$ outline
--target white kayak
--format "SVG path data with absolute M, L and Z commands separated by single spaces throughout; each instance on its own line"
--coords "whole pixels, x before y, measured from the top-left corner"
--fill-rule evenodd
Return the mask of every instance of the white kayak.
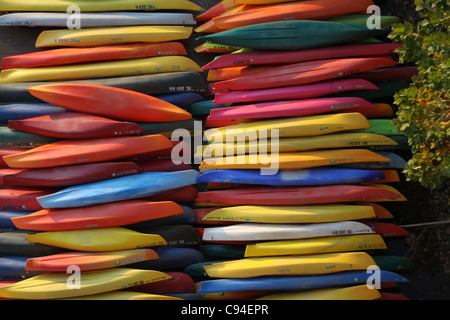
M 131 26 L 146 25 L 197 25 L 191 13 L 150 12 L 104 12 L 102 13 L 80 13 L 80 28 L 99 27 Z M 35 12 L 29 12 L 25 13 L 13 13 L 0 16 L 0 26 L 16 26 L 39 27 L 68 27 L 75 24 L 75 16 L 71 14 L 65 13 Z
M 371 228 L 363 223 L 352 221 L 343 221 L 341 222 L 309 224 L 298 224 L 300 225 L 290 224 L 283 225 L 277 224 L 267 224 L 247 223 L 221 227 L 215 227 L 205 228 L 202 237 L 202 241 L 255 241 L 278 240 L 296 239 L 348 235 L 371 234 L 376 232 Z

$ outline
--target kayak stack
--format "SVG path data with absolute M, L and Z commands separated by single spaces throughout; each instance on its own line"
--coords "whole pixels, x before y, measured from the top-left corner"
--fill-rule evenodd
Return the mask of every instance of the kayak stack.
M 395 187 L 407 162 L 395 151 L 408 149 L 406 140 L 391 124 L 396 112 L 387 101 L 417 72 L 414 68 L 399 66 L 395 59 L 396 44 L 382 42 L 389 26 L 397 21 L 397 17 L 381 16 L 379 28 L 369 28 L 370 15 L 364 13 L 373 1 L 279 1 L 225 0 L 195 18 L 203 24 L 194 30 L 203 34 L 196 39 L 202 43 L 196 51 L 215 54 L 213 60 L 202 67 L 207 73 L 209 99 L 192 105 L 189 110 L 193 116 L 204 120 L 206 144 L 198 147 L 195 156 L 201 160 L 199 182 L 207 188 L 196 197 L 197 230 L 204 244 L 200 247 L 207 261 L 187 267 L 185 272 L 199 279 L 196 284 L 197 293 L 208 299 L 317 300 L 325 299 L 339 300 L 407 298 L 401 295 L 390 295 L 385 289 L 408 280 L 396 272 L 410 270 L 411 264 L 407 258 L 389 255 L 389 241 L 407 235 L 407 231 L 396 224 L 389 207 L 399 205 L 407 200 Z M 376 267 L 381 273 L 381 285 L 376 289 L 367 285 L 370 281 L 370 270 Z
M 54 1 L 50 3 L 3 1 L 0 10 L 10 12 L 0 16 L 0 26 L 39 27 L 45 29 L 36 40 L 37 52 L 3 58 L 0 85 L 0 186 L 0 298 L 7 299 L 166 300 L 188 299 L 195 291 L 193 279 L 181 271 L 187 266 L 204 261 L 204 255 L 196 248 L 202 242 L 192 224 L 196 216 L 190 205 L 197 196 L 196 179 L 200 173 L 189 164 L 175 164 L 172 150 L 184 142 L 170 140 L 173 131 L 180 129 L 192 132 L 194 123 L 192 115 L 186 111 L 192 103 L 202 101 L 206 86 L 199 66 L 188 57 L 183 41 L 190 36 L 195 22 L 192 12 L 200 11 L 200 7 L 187 0 L 165 1 L 112 1 L 97 2 L 75 1 L 81 10 L 81 29 L 69 29 L 66 25 L 73 15 L 66 13 L 68 1 Z

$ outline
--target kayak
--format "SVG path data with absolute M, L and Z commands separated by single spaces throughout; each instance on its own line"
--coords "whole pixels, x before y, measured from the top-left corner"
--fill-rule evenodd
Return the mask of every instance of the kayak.
M 27 211 L 37 211 L 43 209 L 37 201 L 38 197 L 52 194 L 55 190 L 43 188 L 0 188 L 0 210 Z
M 334 22 L 324 21 L 302 20 L 293 20 L 289 21 L 280 21 L 261 23 L 236 28 L 198 37 L 197 40 L 204 41 L 233 46 L 261 50 L 277 50 L 308 49 L 335 45 L 352 42 L 381 35 L 386 33 L 388 29 L 375 29 L 371 30 L 366 27 Z
M 276 290 L 280 291 L 303 290 L 309 290 L 328 287 L 346 286 L 360 284 L 366 284 L 370 274 L 364 271 L 350 271 L 341 273 L 309 276 L 267 276 L 259 278 L 239 279 L 218 279 L 201 281 L 198 286 L 197 293 L 203 293 L 224 292 L 246 290 Z M 380 279 L 382 283 L 387 283 L 391 282 L 400 283 L 405 283 L 409 280 L 396 273 L 384 270 L 380 270 Z
M 213 183 L 217 182 L 221 183 L 236 184 L 264 185 L 277 187 L 286 186 L 315 185 L 326 185 L 337 184 L 356 183 L 371 182 L 383 180 L 386 177 L 382 171 L 357 169 L 335 168 L 326 167 L 320 168 L 297 170 L 280 171 L 273 175 L 261 175 L 260 170 L 248 170 L 232 169 L 216 170 L 204 173 L 197 178 L 197 182 L 202 183 Z
M 19 230 L 14 224 L 11 219 L 27 215 L 33 213 L 32 211 L 21 211 L 7 210 L 4 210 L 0 211 L 0 232 L 15 232 Z
M 176 72 L 200 72 L 201 68 L 191 59 L 184 56 L 163 56 L 159 57 L 153 57 L 123 60 L 105 61 L 72 65 L 47 67 L 8 69 L 1 71 L 0 78 L 0 83 L 16 83 L 27 82 L 50 81 L 57 81 L 87 79 L 103 78 L 152 74 Z
M 262 65 L 260 66 L 242 66 L 222 68 L 220 69 L 209 70 L 207 76 L 207 81 L 211 82 L 227 80 L 248 75 L 267 70 L 268 70 L 280 65 L 271 66 L 273 65 Z
M 359 98 L 347 97 L 349 98 L 321 98 L 264 102 L 260 103 L 235 106 L 211 110 L 210 114 L 207 118 L 206 123 L 209 127 L 218 126 L 230 125 L 234 122 L 238 122 L 242 119 L 260 119 L 267 118 L 290 117 L 309 116 L 318 114 L 358 112 L 364 114 L 367 109 L 373 109 L 374 105 L 366 100 Z M 229 125 L 225 120 L 228 120 Z
M 167 172 L 146 172 L 136 175 L 121 177 L 67 188 L 57 192 L 40 197 L 37 200 L 43 208 L 68 208 L 88 206 L 97 204 L 121 201 L 148 197 L 161 194 L 166 191 L 170 191 L 181 187 L 193 185 L 199 173 L 194 170 L 183 170 L 185 171 Z
M 297 170 L 346 164 L 389 161 L 389 159 L 381 156 L 375 152 L 365 149 L 337 149 L 335 150 L 329 150 L 307 151 L 295 153 L 265 154 L 257 154 L 230 156 L 219 158 L 204 159 L 199 168 L 200 170 L 211 169 L 261 169 L 261 175 L 266 176 L 271 176 L 280 172 L 279 170 Z M 315 183 L 311 183 L 311 185 L 321 185 L 321 181 L 317 180 Z M 330 184 L 338 184 L 336 179 L 336 183 L 330 180 Z M 262 172 L 263 169 L 267 170 L 267 173 Z M 283 174 L 284 175 L 293 175 L 291 173 Z M 308 172 L 299 174 L 304 174 L 308 175 Z M 327 177 L 333 179 L 333 177 L 329 176 Z M 318 176 L 314 179 L 320 179 Z M 339 177 L 344 179 L 344 176 Z M 268 171 L 273 170 L 274 172 Z
M 187 0 L 172 0 L 168 2 L 164 0 L 154 0 L 150 1 L 144 0 L 108 0 L 99 2 L 95 2 L 83 0 L 76 0 L 72 1 L 62 0 L 57 0 L 47 3 L 35 0 L 27 0 L 19 3 L 13 0 L 5 0 L 0 6 L 0 11 L 39 11 L 62 12 L 66 12 L 68 7 L 71 5 L 75 5 L 81 8 L 81 12 L 112 11 L 145 11 L 168 10 L 183 10 L 202 11 L 201 7 Z
M 355 13 L 353 14 L 348 14 L 334 17 L 327 20 L 334 22 L 338 22 L 356 25 L 361 26 L 367 26 L 369 19 L 372 16 L 368 14 Z M 399 18 L 395 16 L 385 16 L 381 15 L 383 16 L 379 16 L 380 26 L 382 28 L 386 28 L 391 26 L 399 22 Z
M 89 163 L 77 165 L 63 166 L 59 166 L 47 168 L 27 169 L 0 169 L 0 185 L 11 187 L 47 187 L 54 188 L 65 187 L 108 179 L 135 174 L 142 172 L 137 164 L 132 162 L 102 162 L 98 163 Z
M 42 67 L 65 65 L 98 61 L 102 61 L 130 59 L 159 56 L 187 55 L 186 50 L 182 44 L 178 42 L 165 42 L 161 43 L 135 43 L 116 45 L 81 48 L 63 48 L 40 51 L 18 55 L 9 56 L 2 58 L 2 69 Z
M 358 130 L 358 132 L 371 133 L 373 133 L 388 136 L 394 136 L 403 135 L 403 133 L 397 129 L 395 125 L 393 124 L 392 119 L 369 119 L 370 127 L 365 129 Z
M 89 114 L 74 112 L 66 112 L 57 114 L 47 115 L 19 120 L 10 120 L 7 125 L 10 129 L 62 139 L 93 139 L 114 137 L 123 136 L 132 136 L 143 135 L 144 131 L 135 123 L 131 122 L 118 121 L 107 118 Z
M 52 246 L 36 243 L 31 242 L 27 240 L 27 235 L 32 231 L 9 231 L 5 232 L 0 232 L 0 255 L 3 256 L 30 257 L 36 257 L 60 253 L 66 251 L 65 249 L 59 248 Z
M 350 235 L 346 233 L 345 235 L 317 237 L 319 238 L 302 239 L 286 240 L 263 242 L 247 245 L 245 253 L 245 257 L 270 256 L 296 255 L 325 253 L 342 252 L 349 252 L 379 250 L 388 248 L 381 234 L 356 234 Z
M 256 51 L 227 54 L 221 55 L 201 68 L 207 70 L 217 69 L 240 66 L 266 65 L 289 64 L 317 60 L 322 60 L 326 59 L 350 57 L 357 57 L 389 54 L 393 54 L 395 50 L 401 46 L 400 44 L 381 43 L 383 44 L 351 44 L 331 46 L 331 47 L 302 50 L 276 51 Z
M 68 298 L 118 290 L 128 287 L 146 283 L 165 280 L 170 278 L 167 274 L 157 271 L 129 269 L 130 268 L 110 268 L 112 269 L 89 271 L 83 273 L 83 280 L 80 284 L 80 288 L 75 290 L 68 290 L 68 277 L 66 273 L 48 273 L 40 275 L 6 286 L 0 288 L 0 297 L 5 298 L 32 300 L 30 299 L 42 300 Z
M 206 242 L 220 242 L 224 241 L 232 243 L 246 243 L 277 240 L 299 239 L 325 237 L 346 235 L 369 234 L 375 232 L 370 227 L 360 222 L 350 221 L 334 222 L 296 225 L 290 224 L 270 224 L 246 223 L 227 226 L 203 228 L 200 233 L 202 234 L 202 240 Z
M 406 67 L 382 68 L 383 69 L 371 70 L 357 75 L 369 81 L 380 82 L 386 81 L 403 80 L 407 80 L 413 77 L 418 75 L 418 71 L 417 67 L 406 66 Z
M 150 42 L 154 43 L 171 41 L 184 40 L 189 38 L 192 32 L 192 27 L 178 26 L 125 26 L 123 27 L 101 28 L 73 29 L 47 30 L 42 32 L 38 37 L 35 44 L 36 48 L 65 46 L 66 47 L 88 47 L 127 43 L 144 42 Z
M 223 15 L 213 18 L 214 25 L 219 29 L 226 30 L 257 24 L 267 23 L 276 21 L 297 20 L 324 20 L 352 13 L 357 13 L 366 11 L 369 6 L 374 4 L 371 0 L 358 1 L 350 0 L 342 0 L 338 2 L 331 0 L 309 0 L 305 1 L 287 3 L 273 4 L 253 7 L 251 6 L 244 7 L 240 12 L 229 15 Z
M 405 229 L 399 226 L 392 223 L 381 222 L 375 221 L 361 221 L 365 224 L 370 227 L 377 233 L 386 238 L 387 237 L 400 237 L 407 236 L 410 234 Z
M 153 95 L 154 97 L 172 104 L 177 106 L 183 109 L 184 110 L 188 110 L 192 104 L 204 101 L 205 99 L 202 95 L 196 92 L 179 92 L 181 93 L 163 94 L 159 94 Z
M 344 287 L 342 288 L 327 288 L 295 292 L 297 291 L 288 292 L 276 293 L 259 298 L 256 300 L 327 300 L 378 300 L 381 296 L 380 292 L 374 288 L 369 288 L 365 283 L 364 285 Z
M 27 257 L 11 257 L 5 256 L 0 258 L 0 277 L 2 281 L 11 280 L 21 280 L 35 276 L 41 274 L 42 272 L 27 271 L 25 266 L 26 266 Z
M 351 166 L 352 168 L 369 169 L 403 169 L 407 166 L 407 161 L 397 154 L 392 152 L 380 151 L 375 151 L 380 155 L 390 159 L 390 161 L 384 162 L 385 161 L 380 162 L 360 163 L 349 164 L 341 165 L 347 167 Z
M 386 67 L 390 67 L 398 64 L 390 58 L 384 58 L 364 57 L 362 58 L 355 58 L 333 59 L 322 60 L 303 62 L 276 67 L 272 69 L 241 77 L 229 80 L 216 82 L 213 90 L 220 91 L 241 90 L 260 89 L 308 84 L 316 82 L 338 78 L 351 74 L 356 74 L 361 72 Z
M 27 235 L 27 240 L 31 242 L 44 244 L 48 245 L 76 251 L 103 252 L 112 251 L 116 251 L 132 249 L 148 247 L 154 247 L 167 245 L 167 243 L 160 235 L 152 234 L 144 234 L 121 227 L 104 228 L 77 230 L 42 232 Z
M 67 111 L 66 109 L 45 103 L 18 103 L 14 104 L 6 104 L 0 105 L 0 126 L 8 126 L 8 121 L 21 120 L 36 117 L 63 113 Z
M 107 301 L 119 301 L 152 300 L 150 301 L 156 300 L 160 301 L 161 300 L 185 300 L 180 298 L 171 296 L 155 294 L 150 294 L 138 292 L 118 290 L 118 291 L 107 292 L 105 293 L 93 294 L 79 297 L 60 299 L 59 300 L 84 300 Z
M 358 133 L 337 133 L 321 136 L 305 137 L 283 138 L 279 139 L 278 144 L 278 150 L 280 153 L 291 152 L 326 149 L 347 148 L 353 148 L 377 146 L 395 146 L 398 144 L 393 139 L 381 135 Z M 200 146 L 196 149 L 195 157 L 209 158 L 224 155 L 254 154 L 260 152 L 266 152 L 270 150 L 271 140 L 264 142 L 255 140 L 247 142 L 238 142 L 233 145 L 228 143 L 212 143 L 208 145 Z
M 226 92 L 219 92 L 214 95 L 214 104 L 222 104 L 244 102 L 260 102 L 278 100 L 305 99 L 330 95 L 334 93 L 345 93 L 347 97 L 349 92 L 361 90 L 370 90 L 374 91 L 378 89 L 375 85 L 363 79 L 335 79 L 316 83 L 294 86 L 288 86 L 276 88 L 245 90 L 238 90 Z
M 45 209 L 41 210 L 29 215 L 11 219 L 17 228 L 26 230 L 45 231 L 60 231 L 112 227 L 123 226 L 144 221 L 159 219 L 180 214 L 184 211 L 178 204 L 169 201 L 153 202 L 134 200 L 127 201 L 120 201 L 113 204 L 102 204 L 86 207 L 77 208 Z
M 59 141 L 61 139 L 41 135 L 29 133 L 21 131 L 11 129 L 6 126 L 0 126 L 0 147 L 6 149 L 22 149 L 22 151 L 52 143 Z M 4 159 L 1 161 L 4 162 Z
M 73 80 L 69 83 L 79 83 L 101 85 L 130 90 L 150 95 L 176 93 L 197 92 L 204 92 L 206 89 L 206 83 L 202 76 L 199 72 L 166 72 L 166 73 L 143 75 L 114 77 L 95 79 Z M 0 101 L 9 103 L 11 102 L 40 101 L 28 92 L 28 88 L 40 85 L 49 84 L 46 82 L 27 82 L 21 83 L 0 84 Z M 70 81 L 59 81 L 63 83 L 67 83 Z
M 319 254 L 300 256 L 263 257 L 257 258 L 248 258 L 212 264 L 203 266 L 207 275 L 212 278 L 249 278 L 273 275 L 283 275 L 287 276 L 294 275 L 310 275 L 327 274 L 355 270 L 365 270 L 370 266 L 375 264 L 374 260 L 366 252 L 353 252 L 349 253 L 339 253 Z
M 66 272 L 70 266 L 75 265 L 79 267 L 81 272 L 88 271 L 106 269 L 119 267 L 137 262 L 155 259 L 159 258 L 155 251 L 151 249 L 132 249 L 128 250 L 107 252 L 68 252 L 52 255 L 26 259 L 26 270 L 31 271 L 54 272 Z
M 364 205 L 330 204 L 325 205 L 281 206 L 256 206 L 246 205 L 218 208 L 214 208 L 203 217 L 201 221 L 204 222 L 219 223 L 223 222 L 238 223 L 246 222 L 259 223 L 269 223 L 273 224 L 278 223 L 282 224 L 315 223 L 333 222 L 350 220 L 371 219 L 376 217 L 372 206 Z
M 318 136 L 345 131 L 362 129 L 371 127 L 368 121 L 362 114 L 355 112 L 350 113 L 343 113 L 320 115 L 316 115 L 304 117 L 293 117 L 281 119 L 275 119 L 263 120 L 247 123 L 209 129 L 204 132 L 205 137 L 211 142 L 218 142 L 223 143 L 237 140 L 238 143 L 264 138 L 269 139 L 273 136 L 278 136 L 278 138 L 301 137 L 307 137 Z
M 42 168 L 96 162 L 107 161 L 157 150 L 172 147 L 172 142 L 167 138 L 161 135 L 148 135 L 146 136 L 136 136 L 93 139 L 69 140 L 63 140 L 47 144 L 16 154 L 5 156 L 2 158 L 10 168 Z
M 201 239 L 199 235 L 194 227 L 190 225 L 177 225 L 171 224 L 169 225 L 159 225 L 131 227 L 129 226 L 126 227 L 127 229 L 139 232 L 145 234 L 155 234 L 159 235 L 166 241 L 167 245 L 172 247 L 187 246 L 196 246 L 201 244 Z
M 240 5 L 235 4 L 235 0 L 223 0 L 218 3 L 207 9 L 203 12 L 194 18 L 197 22 L 207 21 L 219 15 L 224 13 L 229 10 L 235 7 L 237 7 Z
M 398 201 L 406 201 L 406 198 L 396 189 L 388 185 L 372 185 L 368 186 L 356 185 L 335 185 L 331 186 L 295 187 L 263 187 L 243 188 L 215 191 L 211 191 L 199 192 L 196 201 L 196 206 L 217 206 L 217 204 L 232 205 L 301 205 L 327 203 L 358 202 L 375 202 Z
M 152 13 L 130 12 L 115 12 L 113 13 L 105 12 L 99 13 L 80 13 L 80 28 L 113 27 L 147 25 L 195 25 L 196 23 L 191 13 L 174 13 L 166 12 Z M 66 27 L 73 16 L 71 13 L 37 12 L 29 12 L 25 13 L 14 13 L 6 14 L 0 17 L 0 26 L 43 27 Z
M 149 122 L 179 121 L 184 120 L 191 119 L 192 115 L 186 111 L 172 104 L 160 99 L 134 91 L 104 86 L 88 84 L 78 84 L 74 83 L 70 84 L 52 83 L 54 84 L 43 85 L 32 87 L 28 89 L 31 94 L 40 99 L 47 102 L 72 111 L 97 115 L 118 120 Z

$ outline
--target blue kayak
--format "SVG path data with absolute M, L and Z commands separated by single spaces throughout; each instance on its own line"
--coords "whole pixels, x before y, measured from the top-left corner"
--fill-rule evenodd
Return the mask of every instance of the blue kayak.
M 160 259 L 156 259 L 135 263 L 130 265 L 130 269 L 131 268 L 150 270 L 168 270 L 181 269 L 193 264 L 199 263 L 204 261 L 205 259 L 202 253 L 194 248 L 182 247 L 163 247 L 159 248 L 154 248 Z
M 14 218 L 18 217 L 25 216 L 32 213 L 31 211 L 0 211 L 0 232 L 17 231 L 19 230 L 14 224 L 11 219 Z
M 44 272 L 26 271 L 26 262 L 28 259 L 28 257 L 0 257 L 0 280 L 22 280 L 26 278 L 32 277 L 42 273 Z
M 337 286 L 346 286 L 350 285 L 363 284 L 367 283 L 368 278 L 373 275 L 364 271 L 351 271 L 324 275 L 302 276 L 278 276 L 238 279 L 228 279 L 208 280 L 200 282 L 200 286 L 197 292 L 202 293 L 222 292 L 248 290 L 279 290 L 283 291 L 294 290 L 309 290 Z M 408 282 L 408 280 L 402 276 L 389 271 L 380 270 L 380 282 L 396 282 L 394 283 Z M 370 280 L 368 284 L 373 284 Z
M 195 184 L 199 172 L 195 170 L 183 170 L 185 171 L 165 172 L 146 172 L 131 176 L 127 176 L 86 184 L 70 187 L 49 195 L 38 197 L 37 200 L 43 208 L 57 208 L 80 207 L 112 202 L 141 198 L 159 194 L 170 190 Z
M 261 175 L 261 170 L 232 169 L 214 170 L 204 173 L 197 178 L 197 182 L 212 183 L 249 184 L 260 185 L 264 185 L 276 187 L 289 186 L 315 186 L 322 185 L 349 184 L 380 181 L 386 178 L 382 171 L 358 169 L 336 168 L 322 167 L 324 168 L 316 168 L 288 171 L 279 171 L 273 175 Z
M 41 116 L 53 114 L 57 114 L 66 112 L 66 109 L 49 104 L 45 103 L 17 103 L 15 104 L 8 104 L 0 105 L 0 125 L 4 126 L 8 126 L 9 120 L 19 120 Z
M 162 94 L 154 95 L 154 97 L 163 100 L 179 107 L 185 110 L 188 110 L 192 104 L 200 102 L 205 100 L 202 95 L 199 94 L 194 92 L 182 92 L 184 93 Z

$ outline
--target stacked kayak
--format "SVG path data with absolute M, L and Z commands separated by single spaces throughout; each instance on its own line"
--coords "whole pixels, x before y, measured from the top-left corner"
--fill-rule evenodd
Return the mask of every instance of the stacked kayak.
M 112 1 L 98 2 L 82 1 L 57 1 L 47 4 L 35 1 L 15 2 L 1 2 L 0 9 L 9 13 L 0 16 L 0 27 L 45 28 L 36 40 L 36 52 L 4 57 L 2 61 L 0 100 L 1 105 L 0 220 L 0 297 L 7 299 L 166 300 L 181 300 L 195 293 L 193 278 L 182 272 L 186 266 L 204 261 L 204 256 L 196 247 L 202 243 L 199 235 L 191 224 L 195 216 L 190 204 L 197 197 L 196 178 L 200 174 L 187 163 L 175 164 L 172 160 L 172 150 L 182 142 L 169 139 L 176 129 L 192 132 L 195 120 L 187 110 L 192 103 L 202 101 L 206 86 L 199 66 L 189 58 L 183 42 L 190 37 L 195 23 L 192 12 L 202 11 L 200 7 L 189 1 Z M 73 16 L 65 12 L 70 4 L 79 5 L 81 29 L 66 27 Z M 75 290 L 71 290 L 67 280 L 71 273 Z
M 398 45 L 379 41 L 389 26 L 397 21 L 396 17 L 381 16 L 381 29 L 368 28 L 368 15 L 363 14 L 373 1 L 242 1 L 223 1 L 195 18 L 203 24 L 194 30 L 200 34 L 198 52 L 216 53 L 215 58 L 201 68 L 206 71 L 209 91 L 207 100 L 193 104 L 189 110 L 194 117 L 204 120 L 206 144 L 197 147 L 195 156 L 200 164 L 198 182 L 206 187 L 196 198 L 197 231 L 204 243 L 201 249 L 208 261 L 187 267 L 185 272 L 200 279 L 196 283 L 197 292 L 207 299 L 316 300 L 371 300 L 383 298 L 385 288 L 409 281 L 397 272 L 408 267 L 394 269 L 385 260 L 397 260 L 399 266 L 402 258 L 387 255 L 390 241 L 408 234 L 406 230 L 397 225 L 389 209 L 408 201 L 395 186 L 406 163 L 395 151 L 403 148 L 402 135 L 392 123 L 395 113 L 386 100 L 393 92 L 385 91 L 380 83 L 391 80 L 389 73 L 402 70 L 398 80 L 408 80 L 418 70 L 398 65 L 394 58 Z M 378 267 L 381 285 L 375 289 L 369 285 L 372 267 Z

